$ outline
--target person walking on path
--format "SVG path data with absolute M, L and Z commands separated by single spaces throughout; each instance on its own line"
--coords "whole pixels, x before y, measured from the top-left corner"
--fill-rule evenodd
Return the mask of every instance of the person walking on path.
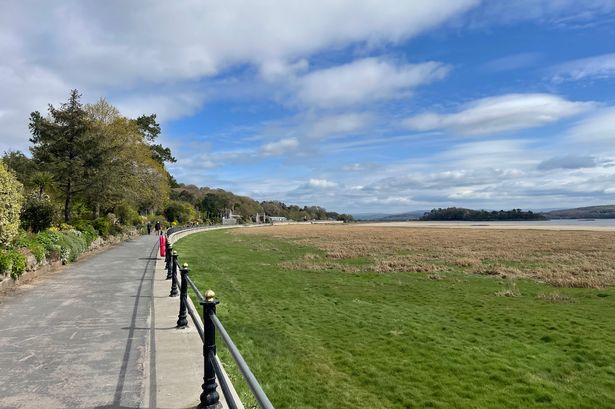
M 161 226 L 160 221 L 157 221 L 155 225 L 156 234 L 159 235 L 161 234 Z
M 147 225 L 147 234 L 150 235 L 151 233 L 151 222 L 148 222 Z

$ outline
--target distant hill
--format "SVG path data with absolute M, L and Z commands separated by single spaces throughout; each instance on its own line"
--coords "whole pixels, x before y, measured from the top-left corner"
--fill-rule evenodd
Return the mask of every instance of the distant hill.
M 385 217 L 390 216 L 390 214 L 382 213 L 355 213 L 357 214 L 352 214 L 354 220 L 363 221 L 369 221 L 380 220 Z
M 381 219 L 383 221 L 399 221 L 412 220 L 416 220 L 422 217 L 426 212 L 426 210 L 415 210 L 417 211 L 412 211 L 399 214 L 390 215 L 386 216 Z
M 615 205 L 604 205 L 600 206 L 594 206 L 560 210 L 546 212 L 540 213 L 550 219 L 606 219 L 615 218 Z
M 450 207 L 444 209 L 440 208 L 432 210 L 419 219 L 425 221 L 512 221 L 535 220 L 545 220 L 545 216 L 531 211 L 524 211 L 520 209 L 502 210 L 497 211 L 477 210 L 464 208 Z
M 352 215 L 354 220 L 363 221 L 397 221 L 416 220 L 423 216 L 426 210 L 418 210 L 397 214 L 375 213 L 358 213 Z

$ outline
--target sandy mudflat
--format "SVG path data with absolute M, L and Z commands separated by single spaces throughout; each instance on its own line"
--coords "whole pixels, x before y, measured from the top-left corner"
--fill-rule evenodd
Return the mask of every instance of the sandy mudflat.
M 525 230 L 529 229 L 546 230 L 569 230 L 592 231 L 615 231 L 615 226 L 601 225 L 599 221 L 594 224 L 590 221 L 585 224 L 571 224 L 567 221 L 547 221 L 525 222 L 447 222 L 427 221 L 423 222 L 415 221 L 408 221 L 404 222 L 370 222 L 354 224 L 358 226 L 389 227 L 407 227 L 420 228 L 424 227 L 435 228 L 451 228 L 474 229 L 508 229 Z

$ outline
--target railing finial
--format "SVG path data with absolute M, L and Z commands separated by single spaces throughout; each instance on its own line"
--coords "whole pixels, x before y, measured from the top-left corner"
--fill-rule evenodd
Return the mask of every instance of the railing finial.
M 213 290 L 209 289 L 205 292 L 204 297 L 207 302 L 211 302 L 214 301 L 216 295 Z

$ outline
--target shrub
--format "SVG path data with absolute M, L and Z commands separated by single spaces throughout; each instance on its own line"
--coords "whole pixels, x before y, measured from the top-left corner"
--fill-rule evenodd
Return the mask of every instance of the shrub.
M 0 274 L 6 274 L 11 272 L 12 268 L 13 261 L 12 258 L 7 251 L 0 250 Z
M 83 233 L 77 230 L 66 231 L 60 232 L 58 236 L 58 244 L 60 247 L 60 259 L 64 265 L 65 264 L 75 261 L 77 257 L 87 250 L 88 245 Z
M 22 275 L 25 270 L 26 266 L 26 259 L 24 255 L 15 250 L 11 250 L 9 253 L 12 259 L 11 278 L 16 279 Z
M 118 219 L 121 224 L 127 225 L 131 225 L 135 226 L 141 223 L 141 218 L 137 211 L 131 206 L 127 202 L 122 202 L 115 206 L 114 213 Z
M 16 250 L 11 250 L 1 251 L 0 249 L 0 273 L 6 274 L 9 273 L 12 278 L 16 279 L 24 273 L 26 266 L 26 258 Z
M 97 230 L 98 234 L 104 238 L 108 238 L 111 226 L 111 222 L 105 217 L 101 217 L 96 219 L 95 219 L 92 224 L 93 227 Z
M 60 251 L 61 249 L 58 243 L 59 241 L 59 233 L 48 230 L 43 232 L 39 232 L 36 236 L 36 241 L 42 245 L 44 249 L 46 256 L 51 260 L 56 260 L 60 258 Z
M 44 260 L 46 251 L 43 244 L 37 240 L 37 236 L 33 234 L 21 231 L 22 232 L 15 242 L 15 247 L 20 248 L 26 248 L 30 250 L 35 257 L 38 263 L 40 263 Z
M 198 214 L 192 205 L 186 202 L 178 201 L 171 201 L 165 209 L 164 214 L 167 220 L 171 222 L 176 221 L 181 224 L 187 223 L 197 218 Z
M 109 232 L 110 235 L 117 235 L 121 234 L 125 232 L 125 230 L 121 224 L 114 224 L 112 225 L 111 226 Z
M 22 189 L 21 183 L 17 180 L 13 174 L 6 170 L 3 164 L 0 161 L 0 203 L 2 204 L 0 207 L 0 245 L 8 246 L 18 234 L 20 222 L 19 218 L 23 200 Z
M 83 236 L 86 240 L 88 247 L 98 236 L 98 232 L 90 222 L 86 220 L 81 220 L 74 222 L 75 228 L 83 234 Z
M 40 197 L 37 195 L 31 195 L 26 202 L 21 214 L 21 224 L 24 229 L 36 232 L 44 230 L 50 227 L 52 223 L 54 214 L 54 208 L 48 197 Z

